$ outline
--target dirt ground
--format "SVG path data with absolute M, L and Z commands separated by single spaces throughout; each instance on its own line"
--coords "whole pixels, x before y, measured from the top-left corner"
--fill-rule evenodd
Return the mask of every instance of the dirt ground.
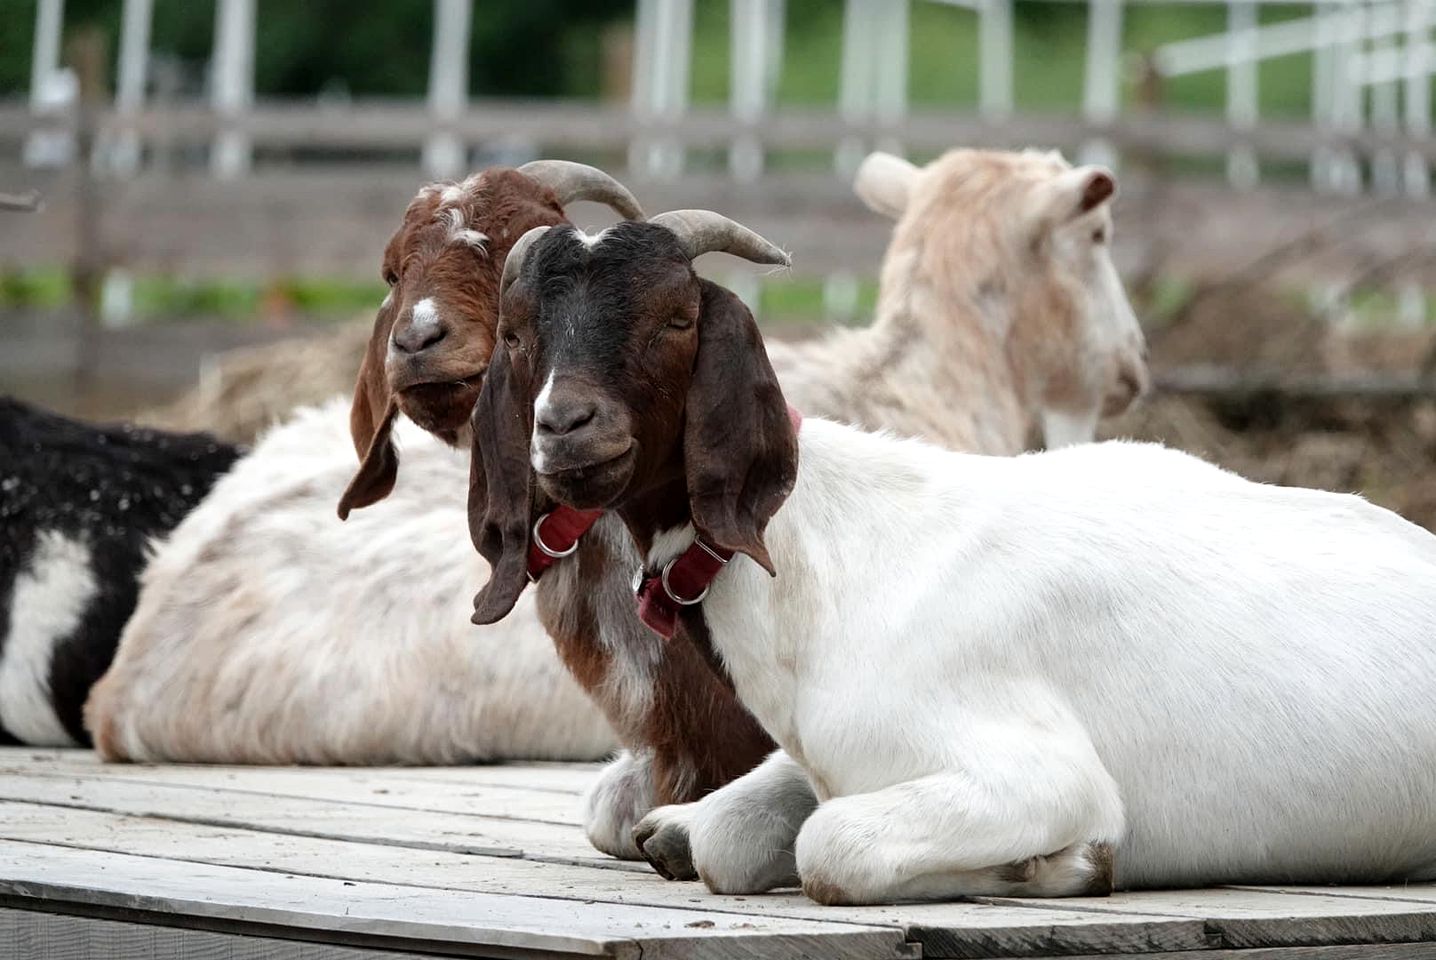
M 1194 395 L 1159 394 L 1125 416 L 1104 425 L 1103 435 L 1165 442 L 1259 481 L 1360 493 L 1426 527 L 1436 530 L 1436 389 L 1429 396 L 1345 397 L 1294 396 L 1274 389 Z M 1376 379 L 1429 374 L 1436 338 L 1431 330 L 1352 331 L 1313 316 L 1300 302 L 1259 289 L 1201 293 L 1166 327 L 1149 335 L 1153 371 L 1175 371 L 1199 366 L 1222 371 L 1234 381 Z

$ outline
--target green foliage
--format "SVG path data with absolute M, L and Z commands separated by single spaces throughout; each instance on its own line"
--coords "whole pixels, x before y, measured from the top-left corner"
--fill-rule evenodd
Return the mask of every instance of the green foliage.
M 414 97 L 427 89 L 434 0 L 258 0 L 257 87 L 260 96 L 310 96 L 335 87 L 359 96 Z M 632 19 L 635 0 L 485 0 L 475 3 L 470 62 L 473 94 L 594 97 L 599 93 L 604 30 Z M 1075 110 L 1081 102 L 1088 11 L 1079 3 L 1019 2 L 1015 8 L 1015 93 L 1019 108 L 1047 112 Z M 976 104 L 979 56 L 976 13 L 949 4 L 911 0 L 909 99 L 916 105 L 970 109 Z M 795 105 L 832 105 L 838 94 L 844 4 L 837 0 L 788 0 L 784 58 L 778 85 L 779 101 Z M 1139 56 L 1168 41 L 1221 31 L 1225 24 L 1225 6 L 1150 2 L 1125 5 L 1124 49 Z M 698 103 L 724 103 L 728 94 L 730 4 L 724 0 L 696 2 L 691 97 Z M 196 75 L 209 58 L 214 28 L 214 0 L 156 0 L 153 47 L 192 65 Z M 0 0 L 0 97 L 27 90 L 36 0 Z M 1260 65 L 1261 110 L 1264 116 L 1306 116 L 1310 109 L 1311 57 L 1297 54 Z M 1220 111 L 1225 97 L 1225 74 L 1219 70 L 1171 81 L 1165 86 L 1166 105 L 1175 110 Z M 67 28 L 98 24 L 116 44 L 122 0 L 66 0 Z M 1310 7 L 1297 4 L 1262 9 L 1263 23 L 1310 15 Z

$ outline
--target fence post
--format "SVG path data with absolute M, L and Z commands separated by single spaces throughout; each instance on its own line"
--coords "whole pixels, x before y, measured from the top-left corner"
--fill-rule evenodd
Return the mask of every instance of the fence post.
M 1013 17 L 1012 0 L 983 0 L 979 12 L 979 49 L 980 65 L 979 88 L 979 113 L 985 120 L 1000 120 L 1010 115 L 1014 107 L 1013 76 Z
M 632 110 L 641 121 L 666 120 L 680 118 L 687 109 L 691 69 L 692 0 L 638 0 L 636 15 L 636 34 Z M 674 177 L 682 172 L 685 150 L 669 137 L 640 137 L 630 145 L 629 166 L 647 176 Z
M 467 158 L 465 145 L 455 131 L 446 128 L 462 116 L 468 97 L 468 60 L 471 30 L 472 0 L 434 0 L 434 27 L 429 75 L 428 104 L 431 123 L 437 128 L 425 141 L 423 153 L 423 167 L 428 175 L 437 178 L 451 178 L 463 173 Z
M 32 113 L 39 116 L 61 112 L 74 103 L 77 93 L 74 73 L 60 65 L 64 0 L 37 0 L 30 81 L 29 100 Z M 74 141 L 69 131 L 40 130 L 29 133 L 22 154 L 27 166 L 63 166 L 70 161 L 74 153 Z
M 1120 110 L 1120 59 L 1122 51 L 1122 33 L 1123 17 L 1122 0 L 1090 0 L 1088 7 L 1088 32 L 1083 104 L 1083 118 L 1093 124 L 1107 124 L 1116 119 Z M 1081 155 L 1084 162 L 1105 164 L 1116 169 L 1118 157 L 1111 143 L 1101 137 L 1091 139 L 1083 145 Z
M 772 62 L 774 52 L 782 50 L 783 0 L 731 0 L 730 110 L 735 119 L 745 123 L 755 123 L 766 114 L 771 104 L 777 73 Z M 751 183 L 761 175 L 765 159 L 761 141 L 755 133 L 746 132 L 739 135 L 729 148 L 729 167 L 734 180 Z M 774 32 L 778 35 L 776 44 L 771 40 Z
M 253 104 L 254 80 L 255 0 L 218 0 L 214 54 L 212 58 L 212 105 L 223 126 L 212 144 L 211 172 L 220 179 L 236 178 L 248 172 L 252 161 L 252 147 L 248 134 L 235 126 Z
M 124 0 L 117 70 L 115 104 L 122 121 L 131 118 L 142 109 L 145 99 L 153 5 L 153 0 Z M 138 134 L 131 130 L 122 130 L 112 146 L 109 162 L 110 169 L 120 176 L 131 176 L 138 168 L 141 156 L 142 145 Z
M 1228 0 L 1228 15 L 1226 116 L 1229 124 L 1239 131 L 1256 126 L 1259 112 L 1258 63 L 1256 56 L 1257 0 Z M 1228 181 L 1238 189 L 1250 189 L 1257 184 L 1259 177 L 1259 163 L 1253 148 L 1248 144 L 1239 144 L 1229 151 L 1226 163 Z
M 1367 53 L 1363 60 L 1367 67 L 1366 75 L 1360 79 L 1370 87 L 1370 117 L 1372 130 L 1388 137 L 1399 135 L 1401 127 L 1399 64 L 1401 60 L 1393 34 L 1383 28 L 1379 36 L 1372 39 Z M 1395 152 L 1389 149 L 1378 149 L 1372 159 L 1371 179 L 1374 192 L 1384 196 L 1397 196 L 1402 190 L 1400 162 Z
M 1433 60 L 1431 41 L 1432 0 L 1411 0 L 1408 6 L 1405 43 L 1404 124 L 1407 137 L 1418 140 L 1429 139 L 1431 132 L 1431 81 L 1436 64 Z M 1405 159 L 1404 179 L 1407 194 L 1414 198 L 1425 198 L 1430 196 L 1430 167 L 1420 155 L 1413 153 Z

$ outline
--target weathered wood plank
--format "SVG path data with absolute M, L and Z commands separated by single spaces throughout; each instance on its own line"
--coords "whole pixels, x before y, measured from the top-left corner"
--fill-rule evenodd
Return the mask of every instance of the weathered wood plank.
M 1201 919 L 1219 938 L 1219 946 L 1232 948 L 1275 947 L 1352 943 L 1390 943 L 1436 941 L 1436 902 L 1340 897 L 1319 893 L 1274 892 L 1259 887 L 1158 891 L 1136 891 L 1109 898 L 1073 898 L 1062 904 L 1083 911 L 1120 913 L 1129 912 Z M 1010 904 L 1017 902 L 1006 898 L 983 898 L 984 902 Z
M 710 912 L 500 896 L 324 878 L 12 842 L 0 842 L 0 893 L 41 901 L 83 904 L 291 928 L 321 942 L 325 932 L 448 946 L 537 950 L 559 955 L 728 960 L 761 956 L 811 955 L 868 960 L 913 955 L 900 930 Z
M 423 960 L 426 954 L 328 944 L 317 944 L 257 935 L 218 932 L 0 907 L 0 956 L 11 958 L 44 958 L 48 960 L 113 960 L 123 958 L 190 960 L 389 960 Z
M 580 823 L 580 801 L 577 794 L 498 785 L 408 779 L 403 769 L 350 771 L 344 776 L 323 776 L 304 768 L 239 768 L 192 766 L 143 767 L 110 767 L 84 776 L 134 783 L 179 786 L 195 790 L 222 790 L 266 796 L 339 800 L 381 808 L 463 814 L 574 826 Z M 0 774 L 55 778 L 62 781 L 75 775 L 18 771 L 0 764 Z
M 485 817 L 476 814 L 405 810 L 400 816 L 391 808 L 321 798 L 271 797 L 257 803 L 250 792 L 88 777 L 48 776 L 22 776 L 0 773 L 0 799 L 138 816 L 156 816 L 184 822 L 261 830 L 269 832 L 488 856 L 523 857 L 591 865 L 599 868 L 648 872 L 647 865 L 618 861 L 596 852 L 577 826 Z
M 579 794 L 584 792 L 603 768 L 602 763 L 532 761 L 534 762 L 421 767 L 413 766 L 369 768 L 343 767 L 289 767 L 280 769 L 301 770 L 314 777 L 349 778 L 367 773 L 401 774 L 405 779 L 460 783 L 468 785 L 501 786 Z M 264 767 L 188 764 L 104 763 L 91 749 L 2 747 L 0 751 L 0 769 L 16 771 L 52 772 L 103 775 L 149 770 L 182 771 L 186 769 L 252 771 Z
M 1149 953 L 1141 955 L 1141 960 L 1430 960 L 1436 956 L 1436 945 L 1429 943 L 1409 943 L 1405 944 L 1369 944 L 1305 947 L 1234 949 Z M 1064 960 L 1110 960 L 1112 953 L 1067 956 Z M 981 960 L 996 960 L 996 958 L 981 958 Z
M 0 837 L 70 845 L 75 848 L 316 876 L 325 878 L 492 894 L 618 904 L 633 907 L 701 910 L 739 915 L 891 927 L 943 949 L 927 949 L 927 956 L 978 956 L 995 952 L 1024 957 L 1054 946 L 1067 953 L 1103 948 L 1114 942 L 1172 950 L 1202 947 L 1208 943 L 1201 921 L 1135 915 L 1116 915 L 1050 908 L 1046 902 L 1028 901 L 1013 906 L 967 903 L 840 908 L 821 907 L 794 891 L 763 896 L 735 897 L 711 895 L 696 883 L 669 883 L 651 873 L 629 874 L 591 868 L 508 859 L 467 857 L 438 851 L 420 853 L 389 847 L 306 838 L 21 804 L 0 804 Z

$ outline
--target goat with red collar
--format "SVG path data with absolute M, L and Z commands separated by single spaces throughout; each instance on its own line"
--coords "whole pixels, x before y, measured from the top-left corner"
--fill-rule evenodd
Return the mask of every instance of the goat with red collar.
M 688 211 L 615 227 L 591 243 L 564 227 L 531 230 L 513 247 L 503 273 L 500 342 L 475 409 L 471 532 L 495 573 L 476 599 L 476 622 L 502 618 L 528 581 L 534 523 L 553 508 L 619 513 L 646 559 L 636 601 L 650 626 L 705 649 L 727 669 L 738 695 L 785 752 L 689 808 L 655 810 L 649 820 L 681 819 L 699 875 L 724 892 L 757 891 L 795 880 L 825 904 L 984 895 L 1069 896 L 1121 888 L 1242 883 L 1396 882 L 1436 876 L 1436 537 L 1355 497 L 1253 484 L 1187 455 L 1150 445 L 1110 442 L 1009 459 L 957 454 L 812 418 L 800 425 L 787 409 L 752 317 L 733 294 L 695 275 L 689 261 L 703 251 L 755 249 L 764 240 L 714 213 Z M 813 791 L 817 809 L 785 806 L 796 782 Z

